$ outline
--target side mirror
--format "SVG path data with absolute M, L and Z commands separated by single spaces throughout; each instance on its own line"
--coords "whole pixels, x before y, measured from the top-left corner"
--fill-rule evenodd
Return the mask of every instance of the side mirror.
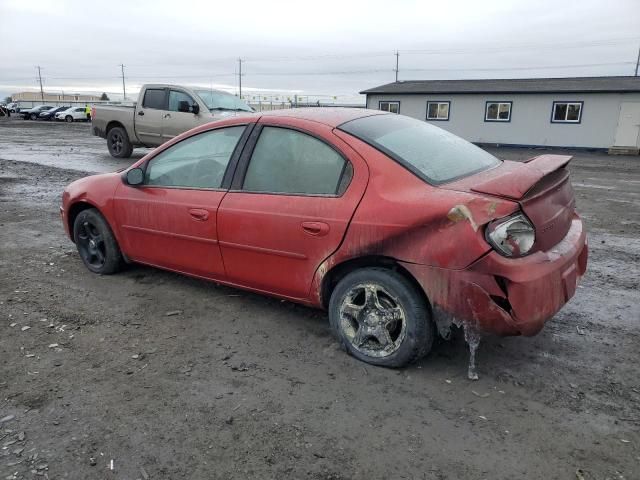
M 188 102 L 183 100 L 184 101 L 179 101 L 178 107 L 178 111 L 181 112 L 189 112 L 190 110 L 190 106 Z
M 144 180 L 144 171 L 140 168 L 134 168 L 127 171 L 125 179 L 127 184 L 131 186 L 136 186 L 142 184 Z
M 199 113 L 200 109 L 200 108 L 199 104 L 194 102 L 192 106 L 191 107 L 192 110 L 191 110 L 196 116 Z

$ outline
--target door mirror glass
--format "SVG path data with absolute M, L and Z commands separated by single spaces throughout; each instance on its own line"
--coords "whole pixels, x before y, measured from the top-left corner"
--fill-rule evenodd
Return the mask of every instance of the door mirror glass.
M 134 168 L 127 171 L 126 178 L 127 184 L 132 186 L 141 185 L 144 180 L 144 171 L 140 168 Z
M 199 113 L 200 109 L 199 104 L 198 104 L 194 102 L 191 107 L 193 113 L 197 115 Z
M 183 101 L 179 101 L 178 110 L 180 112 L 189 112 L 190 110 L 190 106 L 188 101 L 182 100 Z

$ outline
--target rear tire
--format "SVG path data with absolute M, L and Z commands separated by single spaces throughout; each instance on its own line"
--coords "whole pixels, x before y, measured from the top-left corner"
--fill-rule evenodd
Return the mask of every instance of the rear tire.
M 401 274 L 393 270 L 382 268 L 363 268 L 349 273 L 337 285 L 331 295 L 329 306 L 329 316 L 331 327 L 341 343 L 349 353 L 360 360 L 374 365 L 395 368 L 402 367 L 420 359 L 430 351 L 436 334 L 435 325 L 424 297 L 410 281 Z
M 133 147 L 125 129 L 121 127 L 112 127 L 107 134 L 107 141 L 109 152 L 114 158 L 128 158 L 132 155 Z
M 81 211 L 74 220 L 73 231 L 73 236 L 77 249 L 84 264 L 91 271 L 98 274 L 112 274 L 121 270 L 123 262 L 123 257 L 114 235 L 105 218 L 101 215 L 97 209 L 92 208 Z

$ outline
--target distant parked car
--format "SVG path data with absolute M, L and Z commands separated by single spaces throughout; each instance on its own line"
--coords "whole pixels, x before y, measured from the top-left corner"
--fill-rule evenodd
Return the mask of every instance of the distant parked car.
M 85 111 L 85 107 L 83 106 L 81 107 L 71 107 L 66 110 L 56 113 L 55 118 L 56 120 L 65 121 L 69 123 L 76 121 L 87 121 L 87 117 Z
M 17 102 L 14 102 L 7 104 L 6 107 L 11 113 L 16 113 L 20 111 L 19 105 Z
M 588 253 L 585 230 L 576 208 L 567 165 L 572 157 L 543 154 L 524 163 L 500 160 L 463 139 L 427 123 L 401 115 L 370 110 L 310 108 L 243 114 L 197 127 L 163 144 L 123 171 L 87 177 L 74 182 L 65 189 L 60 210 L 63 224 L 88 270 L 100 274 L 115 273 L 125 261 L 147 264 L 329 310 L 329 322 L 342 345 L 356 358 L 379 366 L 400 367 L 427 355 L 438 331 L 446 338 L 451 324 L 463 324 L 473 353 L 477 332 L 505 335 L 534 335 L 573 296 L 586 268 Z M 469 377 L 476 378 L 471 363 Z
M 47 111 L 56 107 L 48 105 L 40 105 L 29 109 L 23 110 L 18 113 L 26 120 L 27 119 L 36 120 L 41 112 Z
M 68 106 L 62 106 L 60 107 L 56 107 L 50 110 L 44 111 L 39 114 L 38 119 L 43 120 L 53 120 L 55 119 L 55 115 L 60 112 L 65 111 L 70 108 L 72 107 Z

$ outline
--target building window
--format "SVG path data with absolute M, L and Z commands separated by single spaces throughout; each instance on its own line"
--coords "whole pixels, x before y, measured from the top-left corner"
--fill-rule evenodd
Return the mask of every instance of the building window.
M 400 102 L 398 101 L 379 101 L 379 110 L 398 114 L 400 110 Z
M 427 120 L 445 121 L 449 121 L 450 101 L 427 101 Z
M 485 121 L 490 122 L 510 122 L 511 116 L 512 101 L 497 102 L 499 101 L 486 101 L 485 117 Z
M 577 101 L 575 102 L 553 102 L 551 120 L 552 123 L 581 123 L 581 114 L 583 103 L 582 101 Z

